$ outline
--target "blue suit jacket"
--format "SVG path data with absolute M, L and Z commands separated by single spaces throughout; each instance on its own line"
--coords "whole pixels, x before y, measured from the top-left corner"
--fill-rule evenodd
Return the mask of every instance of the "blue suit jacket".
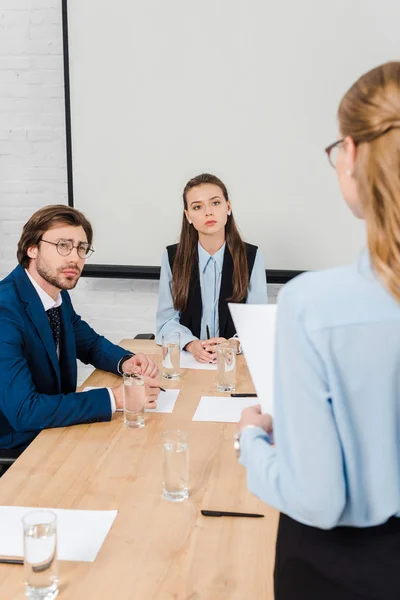
M 75 313 L 68 292 L 62 290 L 60 360 L 58 358 L 46 312 L 38 295 L 22 267 L 18 267 L 0 283 L 0 448 L 19 448 L 28 445 L 42 429 L 76 424 L 110 420 L 112 415 L 108 390 L 104 388 L 76 394 L 77 374 L 76 358 L 97 368 L 117 374 L 118 361 L 128 352 L 99 335 Z

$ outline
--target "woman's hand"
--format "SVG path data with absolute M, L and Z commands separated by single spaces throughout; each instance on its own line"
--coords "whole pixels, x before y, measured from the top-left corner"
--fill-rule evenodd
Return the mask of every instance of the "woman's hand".
M 206 350 L 215 354 L 216 350 L 215 351 L 215 346 L 225 342 L 227 342 L 226 338 L 220 337 L 216 337 L 208 339 L 202 342 L 205 349 Z
M 266 413 L 262 414 L 260 405 L 245 408 L 242 412 L 241 418 L 238 424 L 238 430 L 240 431 L 244 428 L 248 426 L 254 426 L 261 427 L 267 434 L 271 434 L 273 429 L 273 421 L 272 416 Z
M 215 362 L 216 356 L 214 351 L 208 352 L 205 348 L 206 344 L 208 347 L 208 341 L 195 340 L 186 345 L 185 350 L 191 353 L 198 362 L 203 363 L 211 363 Z

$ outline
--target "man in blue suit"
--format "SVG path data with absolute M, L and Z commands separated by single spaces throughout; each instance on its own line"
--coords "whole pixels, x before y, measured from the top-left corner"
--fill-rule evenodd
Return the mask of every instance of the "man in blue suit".
M 137 369 L 145 376 L 148 406 L 154 406 L 159 390 L 159 381 L 155 379 L 157 368 L 151 359 L 142 354 L 133 355 L 99 335 L 75 313 L 67 290 L 74 288 L 79 280 L 85 261 L 93 252 L 92 244 L 93 232 L 90 224 L 82 213 L 68 206 L 59 205 L 46 207 L 36 212 L 24 226 L 17 253 L 19 265 L 0 283 L 0 449 L 25 448 L 42 429 L 110 420 L 115 410 L 123 405 L 122 386 L 77 393 L 77 358 L 98 368 L 116 374 Z

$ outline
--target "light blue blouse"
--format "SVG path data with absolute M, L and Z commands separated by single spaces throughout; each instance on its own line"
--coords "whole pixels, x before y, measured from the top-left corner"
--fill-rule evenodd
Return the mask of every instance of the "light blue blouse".
M 320 272 L 305 274 L 288 283 L 279 297 L 276 336 L 274 434 L 276 446 L 271 446 L 269 438 L 261 428 L 245 428 L 241 437 L 241 463 L 246 467 L 248 484 L 251 491 L 264 501 L 302 523 L 328 529 L 340 525 L 365 527 L 381 524 L 393 515 L 400 517 L 400 307 L 371 269 L 368 253 L 364 252 L 356 265 Z
M 219 319 L 218 308 L 225 244 L 212 256 L 198 243 L 200 281 L 202 301 L 201 339 L 207 339 L 206 326 L 208 325 L 211 337 L 219 336 Z M 157 315 L 156 320 L 156 340 L 157 344 L 162 344 L 162 334 L 177 332 L 181 334 L 181 348 L 196 338 L 188 328 L 179 323 L 180 313 L 174 309 L 171 291 L 172 285 L 172 275 L 169 263 L 167 250 L 165 250 L 162 259 Z M 256 304 L 267 304 L 267 286 L 264 262 L 261 253 L 257 250 L 252 272 L 249 283 L 247 303 Z

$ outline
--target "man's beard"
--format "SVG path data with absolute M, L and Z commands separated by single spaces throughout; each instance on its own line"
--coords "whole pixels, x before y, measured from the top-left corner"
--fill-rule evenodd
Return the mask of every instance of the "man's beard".
M 80 276 L 80 271 L 79 267 L 75 264 L 66 265 L 57 269 L 56 273 L 52 273 L 47 267 L 44 261 L 38 256 L 36 260 L 36 269 L 39 275 L 47 282 L 57 288 L 63 290 L 63 289 L 68 290 L 75 288 L 79 280 Z M 79 274 L 74 278 L 68 279 L 64 276 L 60 272 L 68 268 L 68 266 L 72 269 L 76 270 Z

